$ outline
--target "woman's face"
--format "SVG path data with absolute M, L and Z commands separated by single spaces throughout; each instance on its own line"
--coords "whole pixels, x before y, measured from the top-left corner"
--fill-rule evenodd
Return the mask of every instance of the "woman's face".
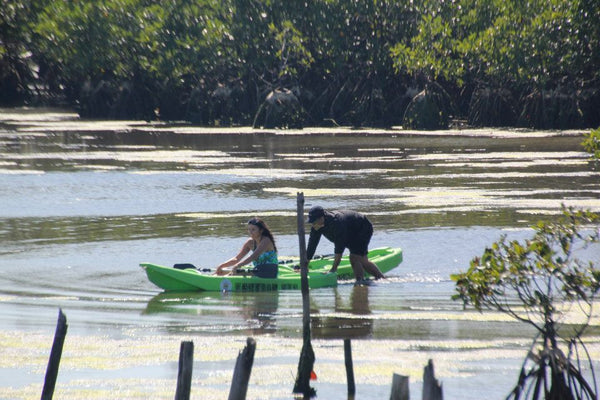
M 252 224 L 248 224 L 247 229 L 250 237 L 256 240 L 260 239 L 262 231 L 258 226 Z

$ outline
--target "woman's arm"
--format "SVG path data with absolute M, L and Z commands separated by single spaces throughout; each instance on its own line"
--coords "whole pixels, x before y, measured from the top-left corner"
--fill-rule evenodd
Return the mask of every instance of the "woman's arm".
M 236 268 L 236 264 L 249 252 L 251 251 L 251 247 L 252 239 L 248 239 L 244 244 L 238 254 L 232 258 L 224 262 L 217 267 L 216 272 L 219 276 L 223 273 L 223 269 L 233 266 Z

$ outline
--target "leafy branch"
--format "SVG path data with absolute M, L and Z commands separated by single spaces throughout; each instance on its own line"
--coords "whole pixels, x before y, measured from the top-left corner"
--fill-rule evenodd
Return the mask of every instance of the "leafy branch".
M 511 395 L 515 399 L 519 399 L 525 388 L 536 398 L 544 387 L 545 398 L 584 399 L 596 398 L 594 391 L 582 375 L 579 359 L 579 347 L 587 354 L 581 338 L 592 317 L 594 301 L 600 290 L 600 271 L 592 260 L 582 260 L 575 255 L 591 250 L 592 254 L 600 241 L 600 216 L 590 211 L 574 210 L 563 205 L 561 218 L 554 222 L 540 222 L 533 227 L 535 234 L 523 243 L 514 240 L 509 242 L 505 235 L 485 250 L 482 256 L 473 259 L 467 272 L 451 275 L 452 280 L 456 282 L 456 293 L 452 299 L 462 301 L 465 306 L 472 306 L 479 310 L 494 309 L 533 326 L 539 332 L 531 349 L 541 338 L 541 347 L 536 352 L 530 351 L 521 372 L 519 383 Z M 578 324 L 563 323 L 568 313 L 575 309 L 585 316 L 584 321 Z M 569 349 L 567 358 L 559 347 L 557 339 L 563 339 Z M 572 331 L 563 333 L 563 325 L 576 326 Z M 576 364 L 570 360 L 574 355 L 577 359 Z M 527 362 L 534 364 L 526 367 Z

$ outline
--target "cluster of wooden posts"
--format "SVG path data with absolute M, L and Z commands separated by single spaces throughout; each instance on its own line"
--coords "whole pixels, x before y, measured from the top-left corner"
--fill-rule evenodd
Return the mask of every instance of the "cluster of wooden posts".
M 249 337 L 245 348 L 238 354 L 231 385 L 228 400 L 245 400 L 252 368 L 256 346 L 256 341 Z M 54 392 L 63 346 L 67 331 L 66 315 L 60 309 L 54 340 L 46 373 L 41 400 L 51 400 Z M 175 400 L 190 400 L 193 363 L 194 345 L 192 341 L 182 341 L 180 347 L 178 370 Z M 435 377 L 432 360 L 429 360 L 428 365 L 424 367 L 422 400 L 443 400 L 441 385 Z M 344 346 L 345 363 L 347 379 L 347 389 L 348 399 L 354 399 L 356 391 L 353 368 L 351 345 L 350 339 L 344 339 Z M 393 375 L 390 400 L 409 400 L 409 377 L 396 374 Z M 305 394 L 304 398 L 310 397 Z

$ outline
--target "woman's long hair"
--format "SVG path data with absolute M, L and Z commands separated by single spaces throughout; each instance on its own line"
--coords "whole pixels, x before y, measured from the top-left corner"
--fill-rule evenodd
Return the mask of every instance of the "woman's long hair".
M 261 235 L 267 237 L 272 241 L 274 249 L 277 253 L 277 248 L 276 246 L 274 237 L 266 223 L 258 217 L 254 217 L 248 221 L 248 224 L 250 224 L 258 227 L 262 231 Z

